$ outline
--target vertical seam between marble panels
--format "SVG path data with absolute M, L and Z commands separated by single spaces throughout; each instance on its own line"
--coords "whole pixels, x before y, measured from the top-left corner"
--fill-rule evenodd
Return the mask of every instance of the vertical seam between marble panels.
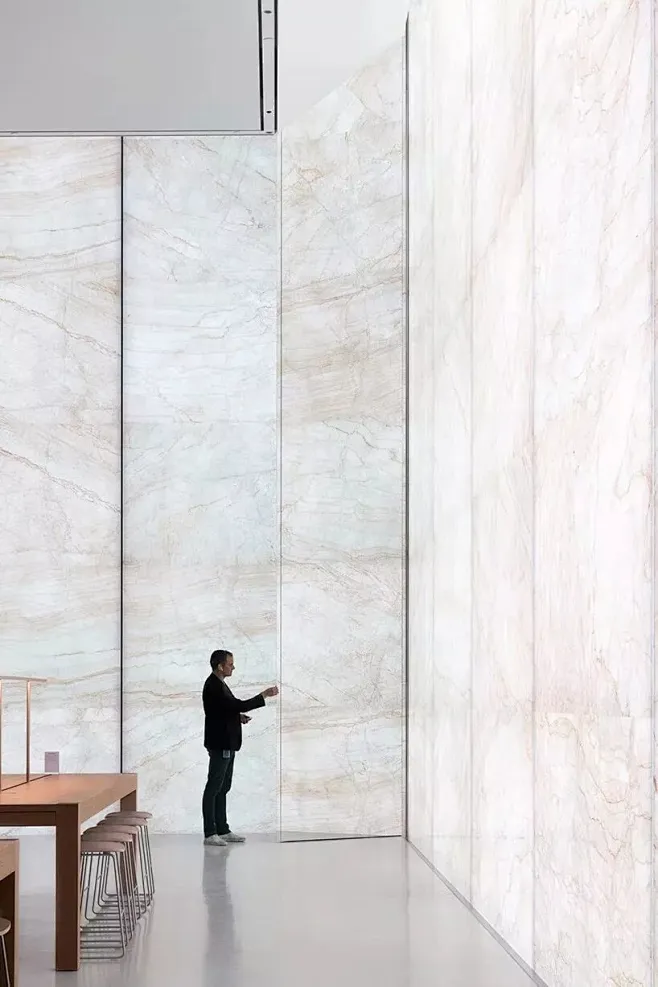
M 535 112 L 536 34 L 536 0 L 531 0 L 530 11 L 530 128 L 531 262 L 531 354 L 529 408 L 530 415 L 531 497 L 531 534 L 530 553 L 532 658 L 531 681 L 531 712 L 532 814 L 532 879 L 531 902 L 531 967 L 536 971 L 536 897 L 537 875 L 536 826 L 537 725 L 536 720 L 536 660 L 537 652 L 536 629 L 536 478 L 537 467 L 536 446 L 536 371 L 537 349 L 536 292 L 536 145 Z
M 410 670 L 409 653 L 409 290 L 410 282 L 409 259 L 409 32 L 409 18 L 407 17 L 403 42 L 403 119 L 402 136 L 403 146 L 402 163 L 403 167 L 402 184 L 402 279 L 403 326 L 402 351 L 402 375 L 404 423 L 403 430 L 404 449 L 403 454 L 402 503 L 403 516 L 402 523 L 403 549 L 401 559 L 402 576 L 403 664 L 403 729 L 402 828 L 405 839 L 409 838 L 409 677 Z
M 282 598 L 283 594 L 283 226 L 283 133 L 279 132 L 277 139 L 277 168 L 278 172 L 277 217 L 278 256 L 277 315 L 277 359 L 276 404 L 277 482 L 276 486 L 278 503 L 277 548 L 277 629 L 278 675 L 281 689 L 277 708 L 278 730 L 278 813 L 277 828 L 279 842 L 283 837 L 283 704 L 284 699 L 283 676 L 283 634 L 282 630 L 283 610 Z
M 651 770 L 649 785 L 651 827 L 650 832 L 650 911 L 649 915 L 650 973 L 652 987 L 656 981 L 656 836 L 655 785 L 656 763 L 656 649 L 655 635 L 656 619 L 656 402 L 656 270 L 655 260 L 656 240 L 656 23 L 656 0 L 653 0 L 651 14 L 651 28 L 650 131 L 651 147 L 650 170 L 650 319 L 652 364 L 651 369 L 651 497 L 650 501 L 651 561 L 650 643 L 651 717 L 651 747 L 650 756 Z
M 122 135 L 119 148 L 120 158 L 120 184 L 119 207 L 120 211 L 119 276 L 119 310 L 120 314 L 119 335 L 120 356 L 119 377 L 119 559 L 119 769 L 122 773 L 124 769 L 124 643 L 124 139 Z
M 474 176 L 474 13 L 473 0 L 470 0 L 469 21 L 469 105 L 470 109 L 469 138 L 470 197 L 469 206 L 468 278 L 469 334 L 470 384 L 469 404 L 470 472 L 470 650 L 470 691 L 469 702 L 470 712 L 469 735 L 470 759 L 470 797 L 469 814 L 470 844 L 469 879 L 469 896 L 472 903 L 474 892 L 474 808 L 475 803 L 474 782 L 474 685 L 475 673 L 474 636 L 474 439 L 474 273 L 474 201 L 475 197 Z

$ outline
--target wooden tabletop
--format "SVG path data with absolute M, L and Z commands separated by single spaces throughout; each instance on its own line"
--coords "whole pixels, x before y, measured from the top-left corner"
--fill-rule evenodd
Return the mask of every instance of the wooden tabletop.
M 0 882 L 8 876 L 16 871 L 18 860 L 18 842 L 15 840 L 2 840 L 0 843 Z
M 18 815 L 22 812 L 46 812 L 57 806 L 78 806 L 80 822 L 84 821 L 102 810 L 136 791 L 137 787 L 137 774 L 61 774 L 44 776 L 10 789 L 0 791 L 0 812 L 4 817 L 9 813 Z

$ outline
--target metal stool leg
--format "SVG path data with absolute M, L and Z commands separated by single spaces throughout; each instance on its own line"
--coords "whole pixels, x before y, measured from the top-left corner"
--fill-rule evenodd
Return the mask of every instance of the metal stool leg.
M 137 884 L 136 844 L 139 830 L 126 824 L 117 825 L 110 820 L 103 820 L 98 826 L 87 832 L 93 838 L 116 840 L 122 842 L 127 852 L 127 858 L 124 862 L 127 893 L 127 902 L 131 931 L 131 936 L 134 931 L 138 920 L 145 911 L 142 907 Z M 111 898 L 115 897 L 110 894 Z
M 128 889 L 126 882 L 126 849 L 124 844 L 115 841 L 95 839 L 84 833 L 81 851 L 81 944 L 83 956 L 109 959 L 124 955 L 129 936 L 126 908 Z M 104 885 L 112 876 L 118 893 L 113 901 L 104 896 Z
M 155 892 L 155 883 L 148 822 L 152 817 L 150 813 L 137 811 L 121 811 L 108 814 L 105 820 L 115 822 L 124 822 L 130 825 L 137 825 L 140 829 L 140 847 L 144 855 L 144 890 L 148 905 L 152 903 Z
M 11 987 L 11 981 L 10 977 L 8 959 L 6 941 L 5 935 L 1 936 L 2 948 L 3 970 L 6 987 Z

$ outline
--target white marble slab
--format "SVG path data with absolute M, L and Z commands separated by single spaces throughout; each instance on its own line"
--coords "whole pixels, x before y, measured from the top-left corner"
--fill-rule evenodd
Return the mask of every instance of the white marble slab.
M 401 44 L 326 99 L 282 134 L 281 496 L 282 526 L 281 641 L 281 825 L 283 832 L 368 835 L 402 832 L 402 709 L 403 693 L 402 606 L 404 407 L 403 364 L 403 156 L 403 53 Z
M 536 831 L 537 835 L 535 945 L 538 971 L 553 987 L 650 982 L 650 895 L 652 620 L 651 488 L 652 484 L 652 290 L 651 5 L 647 2 L 580 3 L 567 7 L 537 0 L 535 15 L 535 69 L 536 449 Z
M 416 782 L 414 760 L 410 765 L 410 792 L 428 786 L 423 805 L 409 804 L 411 832 L 418 812 L 421 831 L 427 828 L 427 802 L 431 804 L 429 843 L 431 862 L 467 897 L 471 891 L 471 650 L 471 238 L 470 121 L 471 75 L 470 4 L 457 7 L 439 3 L 416 10 L 410 24 L 410 127 L 409 216 L 410 258 L 410 501 L 428 514 L 425 532 L 411 514 L 409 618 L 410 624 L 410 751 L 419 743 L 430 745 L 422 765 L 427 777 Z M 419 742 L 414 736 L 415 704 L 420 702 L 421 722 L 429 723 Z M 428 548 L 419 548 L 426 537 Z
M 142 800 L 155 815 L 155 828 L 169 832 L 194 832 L 200 829 L 200 800 L 208 762 L 203 746 L 202 688 L 211 651 L 222 646 L 234 652 L 237 670 L 232 683 L 237 695 L 252 695 L 277 678 L 277 486 L 276 482 L 277 252 L 276 140 L 267 138 L 131 139 L 125 141 L 124 237 L 125 585 L 124 602 L 125 766 L 140 773 Z M 255 715 L 237 762 L 229 822 L 245 831 L 277 831 L 277 709 L 271 706 Z
M 533 958 L 533 741 L 532 718 L 533 680 L 533 472 L 532 407 L 534 344 L 533 324 L 532 81 L 532 0 L 512 0 L 506 4 L 472 0 L 473 48 L 473 266 L 472 344 L 473 348 L 473 769 L 473 905 L 529 964 Z
M 2 138 L 0 142 L 0 328 L 3 360 L 0 366 L 0 608 L 1 674 L 43 674 L 61 682 L 35 693 L 32 750 L 35 768 L 42 768 L 45 750 L 60 750 L 62 771 L 115 771 L 119 765 L 120 367 L 120 142 L 116 139 L 72 138 Z M 4 752 L 8 766 L 24 765 L 23 751 L 10 748 L 24 744 L 23 730 L 8 732 Z M 16 714 L 21 716 L 24 700 L 16 695 Z M 8 696 L 8 719 L 12 718 L 13 689 Z

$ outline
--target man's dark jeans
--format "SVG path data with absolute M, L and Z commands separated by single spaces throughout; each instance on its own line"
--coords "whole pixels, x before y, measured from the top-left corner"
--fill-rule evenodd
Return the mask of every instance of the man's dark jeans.
M 231 788 L 235 755 L 232 751 L 228 757 L 224 755 L 228 752 L 218 751 L 209 751 L 209 767 L 208 778 L 202 801 L 204 832 L 205 838 L 215 835 L 222 836 L 227 834 L 230 830 L 227 820 L 226 805 L 226 797 Z

